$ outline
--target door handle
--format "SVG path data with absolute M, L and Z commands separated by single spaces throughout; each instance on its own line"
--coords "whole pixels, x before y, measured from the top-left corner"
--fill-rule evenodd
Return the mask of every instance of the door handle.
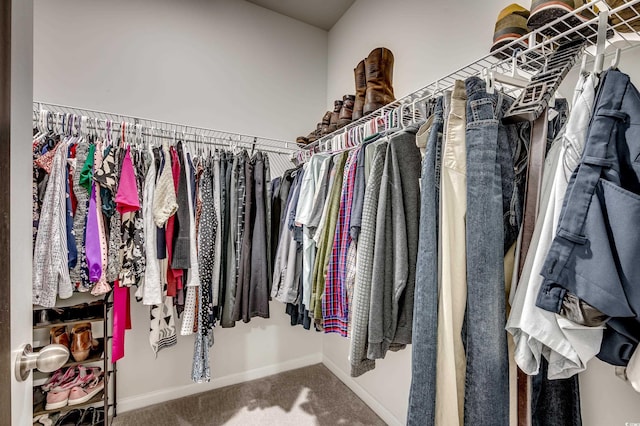
M 55 371 L 60 368 L 68 361 L 70 353 L 66 346 L 59 344 L 49 344 L 37 352 L 33 352 L 33 348 L 29 343 L 23 346 L 21 354 L 16 358 L 15 369 L 15 375 L 17 380 L 21 382 L 26 380 L 29 376 L 30 372 L 35 368 L 41 372 L 48 373 Z

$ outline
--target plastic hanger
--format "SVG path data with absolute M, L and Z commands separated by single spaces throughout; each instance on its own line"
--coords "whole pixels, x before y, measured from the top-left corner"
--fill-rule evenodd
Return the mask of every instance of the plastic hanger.
M 601 11 L 598 16 L 598 27 L 596 48 L 596 52 L 593 71 L 598 76 L 603 70 L 604 55 L 605 51 L 606 43 L 606 36 L 608 21 L 608 11 Z
M 621 50 L 620 48 L 616 48 L 615 54 L 610 66 L 611 69 L 617 69 L 619 65 L 621 54 Z

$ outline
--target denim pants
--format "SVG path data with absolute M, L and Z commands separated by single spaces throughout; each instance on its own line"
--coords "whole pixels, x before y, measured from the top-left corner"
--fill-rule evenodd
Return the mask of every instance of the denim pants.
M 435 420 L 437 342 L 438 292 L 438 245 L 440 158 L 444 120 L 443 109 L 443 98 L 439 97 L 433 115 L 433 123 L 427 144 L 426 154 L 422 164 L 421 183 L 421 197 L 419 241 L 415 288 L 412 341 L 412 377 L 407 421 L 407 425 L 433 425 Z
M 594 111 L 581 162 L 571 177 L 564 202 L 558 229 L 542 271 L 545 280 L 538 294 L 537 304 L 540 308 L 567 316 L 573 313 L 583 314 L 581 305 L 576 304 L 576 297 L 610 318 L 607 323 L 599 358 L 613 365 L 623 366 L 627 364 L 640 339 L 640 285 L 636 282 L 640 272 L 640 239 L 637 231 L 640 218 L 640 94 L 627 75 L 615 70 L 609 70 L 603 75 L 596 98 Z
M 527 132 L 520 132 L 521 125 L 501 125 L 500 120 L 513 100 L 500 94 L 487 94 L 484 81 L 476 77 L 466 79 L 467 105 L 466 143 L 467 147 L 467 205 L 466 228 L 467 270 L 466 342 L 467 368 L 465 395 L 465 425 L 509 425 L 509 365 L 507 349 L 504 261 L 505 252 L 515 242 L 522 218 L 522 197 L 520 191 L 523 169 L 516 171 L 515 165 L 522 162 L 521 156 L 526 156 L 526 140 L 521 137 Z

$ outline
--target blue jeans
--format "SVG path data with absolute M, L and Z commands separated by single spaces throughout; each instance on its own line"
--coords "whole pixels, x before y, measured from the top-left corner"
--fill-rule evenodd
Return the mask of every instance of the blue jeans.
M 504 254 L 516 240 L 522 217 L 522 204 L 521 185 L 524 169 L 520 168 L 517 175 L 513 166 L 526 160 L 526 146 L 529 138 L 522 138 L 527 132 L 520 132 L 522 125 L 502 125 L 500 120 L 514 100 L 499 94 L 487 94 L 484 81 L 476 77 L 466 79 L 467 107 L 466 115 L 467 179 L 467 210 L 466 229 L 467 271 L 466 346 L 467 364 L 465 394 L 465 425 L 509 425 L 509 365 L 507 348 Z
M 636 280 L 640 275 L 640 239 L 637 231 L 640 220 L 640 106 L 640 94 L 627 75 L 615 70 L 609 70 L 603 75 L 596 98 L 593 116 L 589 129 L 581 163 L 572 175 L 564 201 L 558 229 L 542 271 L 545 279 L 538 295 L 537 307 L 565 315 L 579 311 L 580 306 L 576 304 L 575 296 L 609 318 L 598 358 L 614 365 L 625 366 L 640 341 L 640 286 Z
M 408 412 L 407 425 L 433 425 L 435 420 L 436 367 L 437 347 L 438 287 L 438 245 L 440 158 L 444 120 L 443 111 L 443 98 L 439 97 L 434 112 L 434 119 L 429 137 L 421 175 L 421 198 L 419 240 L 415 286 L 412 339 L 412 377 Z

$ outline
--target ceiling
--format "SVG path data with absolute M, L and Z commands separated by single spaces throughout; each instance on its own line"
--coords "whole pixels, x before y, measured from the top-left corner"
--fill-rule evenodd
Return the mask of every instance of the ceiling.
M 261 6 L 265 8 L 311 25 L 328 31 L 333 26 L 356 0 L 246 0 L 252 3 Z

